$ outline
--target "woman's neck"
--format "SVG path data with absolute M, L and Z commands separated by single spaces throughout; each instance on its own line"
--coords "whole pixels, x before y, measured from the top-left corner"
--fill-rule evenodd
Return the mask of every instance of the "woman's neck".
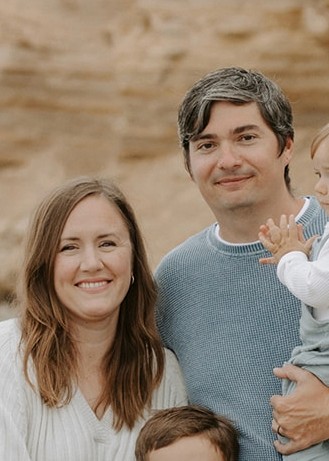
M 114 340 L 115 330 L 111 329 L 108 324 L 91 324 L 89 323 L 76 325 L 75 330 L 75 342 L 78 354 L 78 362 L 77 377 L 79 389 L 88 404 L 98 418 L 101 419 L 106 409 L 105 403 L 100 401 L 104 388 L 104 377 L 102 365 L 104 357 L 111 347 Z

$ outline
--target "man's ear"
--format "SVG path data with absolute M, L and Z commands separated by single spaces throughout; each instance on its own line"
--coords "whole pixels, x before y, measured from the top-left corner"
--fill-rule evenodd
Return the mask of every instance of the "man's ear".
M 185 156 L 184 163 L 185 169 L 188 174 L 190 177 L 193 182 L 194 180 L 194 179 L 191 169 L 190 165 L 190 161 L 186 159 L 186 158 Z
M 288 138 L 286 142 L 286 145 L 282 154 L 282 158 L 283 157 L 285 161 L 285 165 L 288 165 L 290 162 L 293 156 L 294 141 L 290 138 Z

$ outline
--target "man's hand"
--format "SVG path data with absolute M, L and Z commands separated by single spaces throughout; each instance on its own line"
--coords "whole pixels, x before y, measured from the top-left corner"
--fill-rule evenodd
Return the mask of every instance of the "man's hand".
M 322 383 L 319 379 L 309 372 L 301 368 L 289 364 L 279 368 L 274 368 L 274 374 L 279 378 L 286 378 L 296 383 L 296 387 L 291 394 L 284 396 L 273 396 L 270 401 L 273 408 L 273 412 L 272 431 L 277 432 L 279 428 L 281 434 L 289 439 L 289 443 L 283 444 L 278 440 L 274 442 L 275 447 L 280 454 L 287 455 L 302 450 L 325 440 L 329 439 L 329 388 Z

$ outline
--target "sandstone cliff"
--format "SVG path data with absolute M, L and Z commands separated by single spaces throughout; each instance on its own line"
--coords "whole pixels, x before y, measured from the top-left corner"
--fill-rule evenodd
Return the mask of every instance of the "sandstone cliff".
M 259 69 L 279 82 L 293 102 L 296 124 L 296 157 L 293 164 L 293 182 L 299 192 L 312 192 L 313 177 L 308 156 L 309 142 L 315 131 L 329 120 L 329 0 L 252 0 L 248 2 L 237 0 L 120 0 L 13 0 L 0 4 L 0 211 L 0 299 L 5 299 L 15 286 L 17 269 L 21 255 L 21 243 L 29 214 L 41 195 L 64 179 L 81 174 L 102 174 L 114 177 L 133 203 L 145 234 L 152 265 L 154 267 L 165 252 L 188 235 L 210 222 L 212 218 L 185 172 L 176 137 L 176 113 L 178 104 L 190 84 L 205 73 L 218 67 L 236 65 Z

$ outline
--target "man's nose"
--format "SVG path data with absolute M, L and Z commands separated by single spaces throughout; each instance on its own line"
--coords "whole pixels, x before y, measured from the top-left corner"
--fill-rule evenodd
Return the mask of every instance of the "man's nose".
M 237 151 L 232 146 L 224 143 L 219 146 L 218 151 L 218 160 L 217 164 L 220 169 L 231 169 L 233 168 L 241 165 L 241 158 Z

